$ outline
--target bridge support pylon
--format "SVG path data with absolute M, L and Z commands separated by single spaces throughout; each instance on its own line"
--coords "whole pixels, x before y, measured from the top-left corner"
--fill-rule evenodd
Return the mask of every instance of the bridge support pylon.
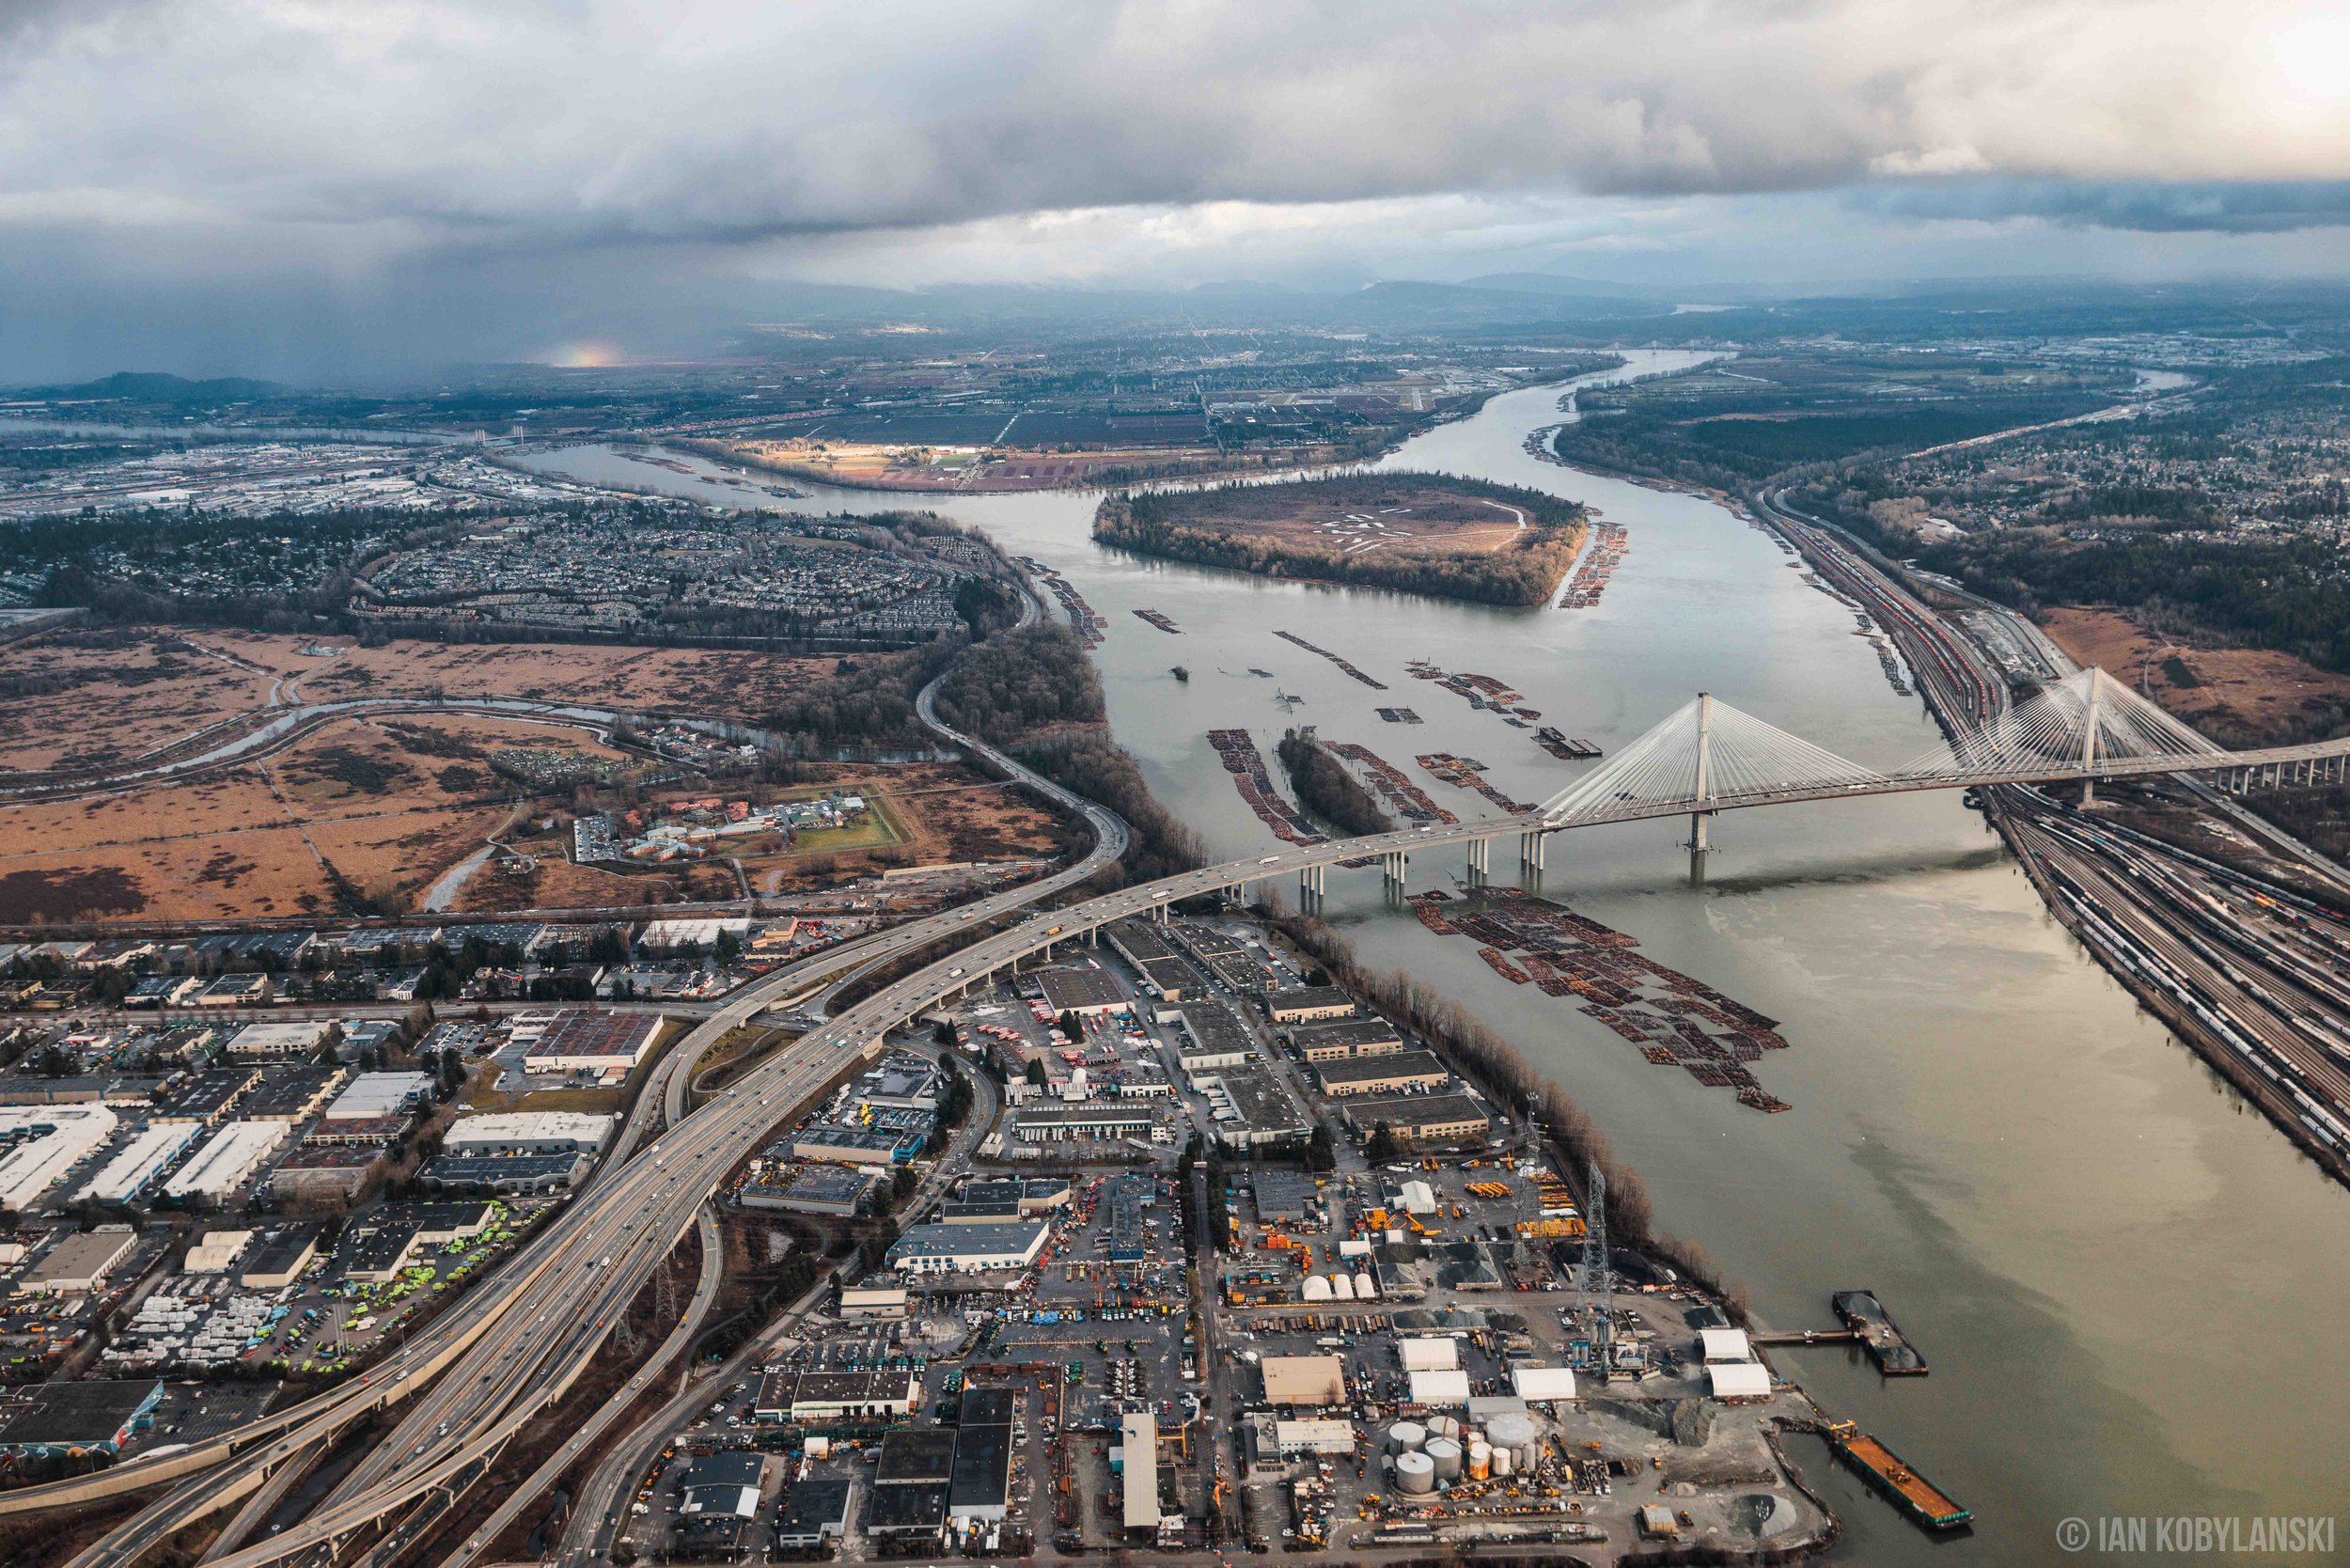
M 1326 866 L 1318 864 L 1302 868 L 1299 874 L 1299 893 L 1301 903 L 1309 906 L 1318 906 L 1326 894 Z
M 1692 886 L 1701 886 L 1706 880 L 1705 871 L 1707 857 L 1710 853 L 1708 821 L 1712 812 L 1691 812 L 1691 832 L 1686 846 L 1689 853 L 1689 882 Z
M 2102 666 L 2092 666 L 2090 669 L 2083 736 L 2082 766 L 2085 774 L 2080 805 L 2084 810 L 2095 806 L 2095 776 L 2092 770 L 2096 764 L 2103 677 Z
M 1487 883 L 1490 879 L 1491 858 L 1491 839 L 1469 839 L 1467 846 L 1467 870 L 1469 882 L 1474 885 Z
M 1408 860 L 1407 852 L 1399 850 L 1386 853 L 1382 857 L 1383 878 L 1386 890 L 1393 895 L 1401 896 L 1406 886 Z
M 1520 870 L 1526 872 L 1538 872 L 1545 868 L 1545 836 L 1538 831 L 1529 831 L 1520 835 Z

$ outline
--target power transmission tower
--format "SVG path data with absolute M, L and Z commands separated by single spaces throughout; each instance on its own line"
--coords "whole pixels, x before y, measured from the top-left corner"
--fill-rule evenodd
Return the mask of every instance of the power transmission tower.
M 622 1356 L 632 1361 L 635 1358 L 637 1347 L 630 1314 L 624 1309 L 614 1325 L 613 1341 Z

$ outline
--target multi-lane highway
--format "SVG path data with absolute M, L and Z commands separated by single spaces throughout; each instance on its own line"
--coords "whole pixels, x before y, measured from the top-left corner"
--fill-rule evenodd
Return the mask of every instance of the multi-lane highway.
M 1467 821 L 1279 851 L 1120 890 L 982 937 L 879 991 L 750 1073 L 563 1209 L 499 1278 L 472 1293 L 444 1333 L 436 1324 L 366 1388 L 327 1397 L 316 1418 L 270 1423 L 274 1440 L 256 1453 L 237 1454 L 207 1479 L 174 1492 L 84 1558 L 96 1568 L 126 1563 L 155 1540 L 259 1485 L 262 1469 L 422 1379 L 421 1355 L 446 1378 L 326 1504 L 283 1534 L 217 1559 L 228 1568 L 251 1568 L 298 1554 L 469 1484 L 524 1424 L 564 1393 L 638 1288 L 678 1242 L 727 1172 L 768 1134 L 878 1046 L 884 1035 L 952 994 L 1113 920 L 1152 914 L 1182 900 L 1283 878 L 1360 856 L 1390 860 L 1517 835 L 1536 838 L 1557 825 L 1532 816 Z M 1052 880 L 998 895 L 976 908 L 912 922 L 858 952 L 865 963 L 980 928 L 977 921 L 1093 873 L 1125 837 L 1113 816 L 1094 855 Z M 740 993 L 679 1047 L 687 1061 L 808 978 L 787 970 Z M 1935 786 L 1922 780 L 1890 780 L 1771 792 L 1767 802 L 1831 799 Z M 1626 803 L 1580 822 L 1638 820 L 1684 812 L 1688 803 Z M 139 1472 L 137 1464 L 74 1484 L 79 1496 L 120 1488 Z M 2164 771 L 2176 761 L 2122 759 L 2098 767 L 2106 775 Z M 0 1497 L 0 1513 L 34 1504 L 42 1489 Z M 1766 803 L 1765 798 L 1713 797 L 1712 809 Z M 2030 776 L 2070 776 L 2057 766 Z
M 842 969 L 863 971 L 929 945 L 984 931 L 983 920 L 1083 881 L 1123 853 L 1127 829 L 1114 815 L 1029 775 L 1030 784 L 1089 819 L 1098 837 L 1092 854 L 1058 876 L 896 929 L 744 988 L 692 1031 L 639 1102 L 605 1169 L 502 1270 L 364 1381 L 184 1455 L 133 1464 L 71 1483 L 0 1496 L 0 1513 L 74 1501 L 193 1474 L 78 1560 L 88 1568 L 124 1568 L 170 1533 L 250 1494 L 274 1468 L 398 1398 L 415 1398 L 397 1427 L 306 1518 L 270 1538 L 240 1545 L 213 1560 L 224 1568 L 245 1568 L 333 1551 L 352 1538 L 388 1529 L 402 1544 L 422 1538 L 525 1425 L 564 1396 L 636 1294 L 704 1213 L 704 1205 L 740 1158 L 877 1049 L 886 1032 L 988 977 L 1114 920 L 1150 915 L 1182 900 L 1309 873 L 1345 859 L 1384 859 L 1398 882 L 1407 855 L 1465 851 L 1496 839 L 1521 835 L 1529 849 L 1560 824 L 1535 816 L 1483 819 L 1292 848 L 1126 888 L 983 935 L 890 984 L 760 1064 L 688 1116 L 682 1091 L 698 1058 L 732 1029 Z M 1977 783 L 1981 779 L 1880 779 L 1707 799 L 1710 810 Z M 1690 803 L 1626 801 L 1576 819 L 1576 825 L 1681 814 Z M 2004 687 L 1966 689 L 1982 673 L 1964 665 L 1945 672 L 1965 713 L 2004 699 Z M 1015 761 L 937 723 L 929 691 L 918 704 L 927 722 L 1000 767 L 1023 776 Z M 2100 776 L 2169 771 L 2176 760 L 2101 760 Z M 650 1132 L 656 1105 L 670 1123 L 628 1159 L 621 1156 Z M 2072 771 L 2053 766 L 2028 776 L 2066 777 Z
M 934 718 L 934 684 L 919 694 L 918 708 L 936 731 L 1088 820 L 1096 839 L 1089 854 L 1059 873 L 950 912 L 911 922 L 778 971 L 735 993 L 678 1044 L 638 1099 L 599 1177 L 499 1271 L 363 1379 L 201 1445 L 54 1485 L 0 1494 L 0 1514 L 80 1504 L 171 1482 L 180 1483 L 76 1560 L 88 1566 L 127 1564 L 176 1530 L 253 1493 L 283 1464 L 312 1458 L 322 1442 L 430 1388 L 431 1391 L 301 1526 L 213 1560 L 230 1563 L 279 1560 L 470 1481 L 529 1418 L 563 1395 L 639 1286 L 681 1238 L 741 1150 L 824 1088 L 849 1064 L 834 1048 L 794 1050 L 762 1066 L 698 1115 L 636 1159 L 619 1163 L 661 1117 L 679 1118 L 696 1061 L 722 1038 L 776 1004 L 799 998 L 828 975 L 867 969 L 1085 882 L 1117 861 L 1130 841 L 1124 822 Z

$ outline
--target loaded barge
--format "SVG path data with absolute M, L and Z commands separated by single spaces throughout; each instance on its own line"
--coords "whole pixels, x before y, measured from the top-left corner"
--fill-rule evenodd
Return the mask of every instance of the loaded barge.
M 1833 1450 L 1842 1460 L 1926 1529 L 1950 1532 L 1969 1526 L 1972 1513 L 1915 1471 L 1880 1440 L 1859 1432 L 1851 1420 L 1830 1423 L 1825 1433 Z
M 1579 737 L 1569 738 L 1554 727 L 1546 726 L 1536 731 L 1538 744 L 1545 750 L 1561 760 L 1587 760 L 1600 758 L 1602 750 L 1587 739 Z
M 1854 1331 L 1881 1373 L 1888 1376 L 1925 1376 L 1930 1370 L 1921 1355 L 1911 1345 L 1871 1290 L 1838 1292 L 1831 1298 L 1831 1308 L 1846 1326 Z

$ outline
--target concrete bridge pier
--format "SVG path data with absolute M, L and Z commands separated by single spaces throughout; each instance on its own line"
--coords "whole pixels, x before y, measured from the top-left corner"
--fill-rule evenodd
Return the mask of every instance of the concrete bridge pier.
M 1538 872 L 1545 868 L 1545 836 L 1539 832 L 1527 832 L 1520 835 L 1520 868 L 1522 871 Z
M 1386 891 L 1392 895 L 1401 896 L 1406 886 L 1408 859 L 1407 852 L 1398 850 L 1385 853 L 1382 857 L 1383 881 Z
M 1691 817 L 1691 834 L 1686 845 L 1688 852 L 1688 880 L 1691 886 L 1702 886 L 1706 880 L 1706 864 L 1710 850 L 1708 821 L 1712 812 L 1692 812 Z
M 1491 858 L 1491 840 L 1485 839 L 1470 839 L 1467 844 L 1467 880 L 1473 885 L 1480 885 L 1490 881 Z
M 1299 874 L 1299 895 L 1301 906 L 1310 909 L 1321 907 L 1326 893 L 1326 865 L 1318 864 L 1301 868 Z

